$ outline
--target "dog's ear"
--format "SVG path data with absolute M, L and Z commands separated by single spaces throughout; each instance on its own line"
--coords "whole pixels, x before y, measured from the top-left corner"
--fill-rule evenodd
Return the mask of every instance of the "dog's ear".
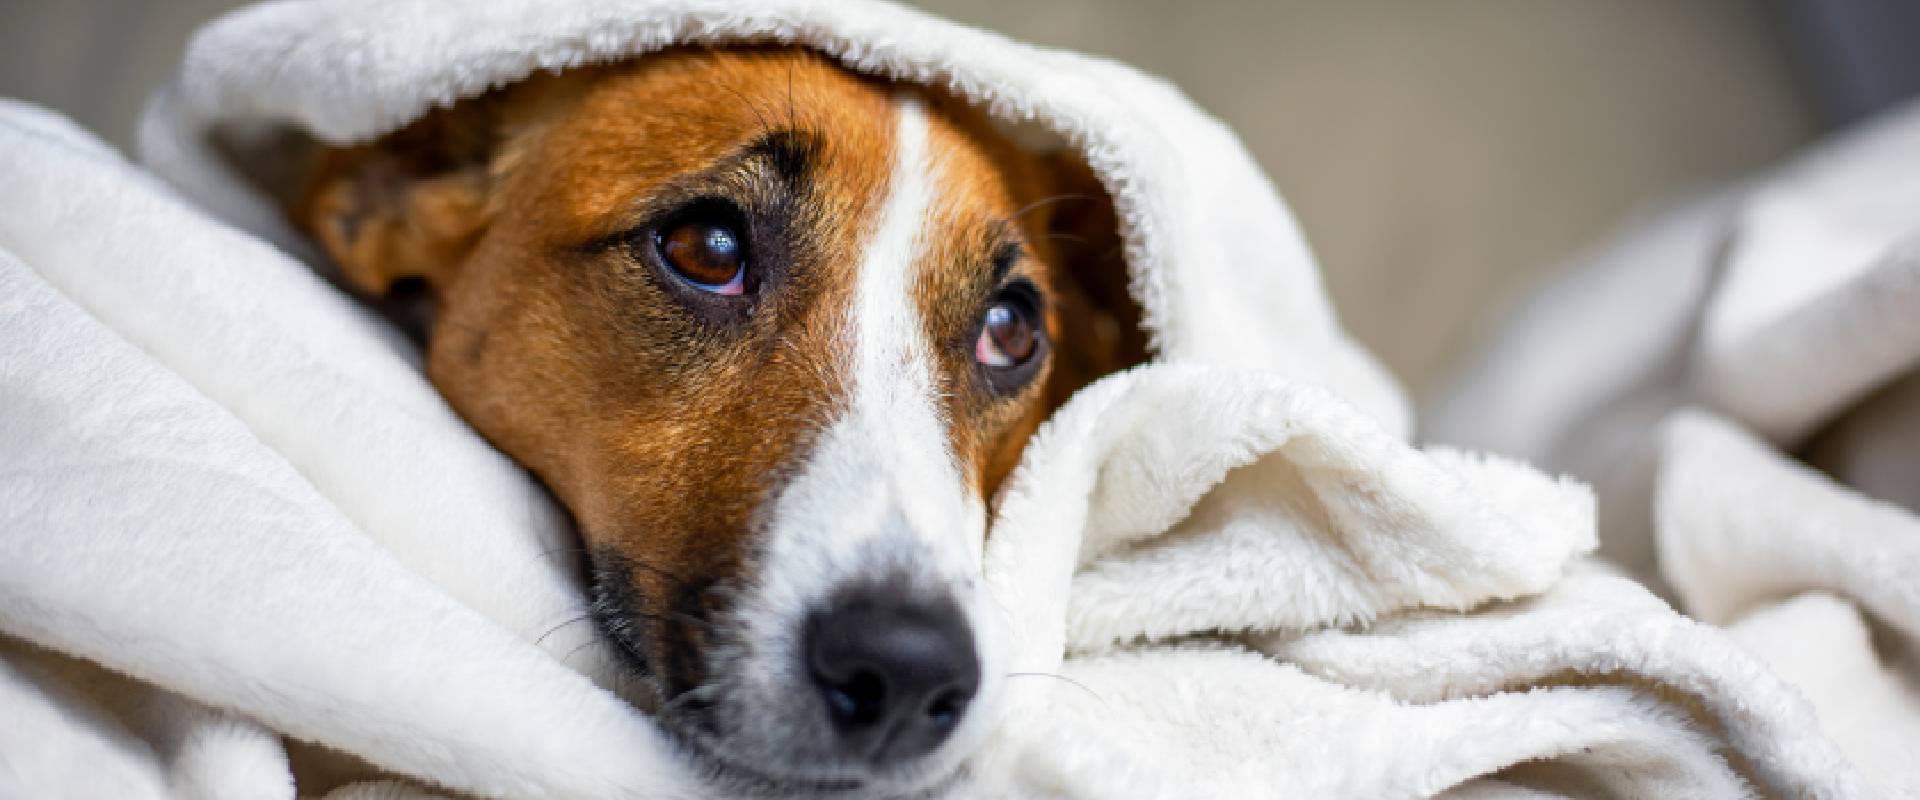
M 482 102 L 436 112 L 369 145 L 324 151 L 291 212 L 294 222 L 323 248 L 355 289 L 378 298 L 400 280 L 421 279 L 436 290 L 443 289 L 486 225 L 488 214 L 489 162 L 496 136 L 489 108 Z
M 1056 405 L 1085 384 L 1104 375 L 1144 362 L 1147 356 L 1147 336 L 1140 326 L 1142 312 L 1131 292 L 1114 204 L 1099 180 L 1077 155 L 1064 151 L 1041 156 L 1042 182 L 1046 193 L 1043 241 L 1055 264 L 1061 341 L 1047 394 Z

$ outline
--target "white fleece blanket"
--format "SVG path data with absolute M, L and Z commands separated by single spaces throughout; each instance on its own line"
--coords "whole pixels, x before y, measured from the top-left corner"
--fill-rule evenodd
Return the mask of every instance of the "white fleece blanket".
M 396 798 L 443 792 L 495 797 L 709 797 L 701 770 L 618 696 L 622 677 L 588 628 L 562 516 L 530 479 L 461 424 L 418 372 L 418 354 L 297 258 L 306 250 L 216 162 L 199 138 L 207 125 L 278 120 L 336 142 L 379 135 L 429 107 L 547 68 L 640 54 L 672 42 L 788 41 L 818 48 L 861 70 L 948 86 L 1009 119 L 1041 122 L 1078 147 L 1113 192 L 1124 222 L 1132 284 L 1157 338 L 1154 363 L 1091 385 L 1045 424 L 1007 485 L 982 566 L 1014 658 L 992 733 L 948 793 L 965 797 L 1859 797 L 1866 789 L 1796 695 L 1725 635 L 1682 618 L 1636 585 L 1581 560 L 1594 545 L 1590 494 L 1517 463 L 1407 445 L 1400 393 L 1339 330 L 1286 208 L 1230 135 L 1163 84 L 1110 63 L 1034 48 L 874 2 L 574 2 L 570 3 L 276 2 L 246 10 L 205 30 L 143 127 L 143 150 L 159 180 L 53 115 L 15 104 L 0 110 L 0 533 L 0 796 Z
M 1604 517 L 1601 549 L 1675 597 L 1689 614 L 1727 629 L 1813 701 L 1819 723 L 1884 795 L 1920 798 L 1920 614 L 1920 406 L 1914 403 L 1920 365 L 1920 107 L 1909 104 L 1784 166 L 1634 230 L 1531 299 L 1434 411 L 1430 436 L 1534 459 L 1595 480 Z M 1853 485 L 1799 463 L 1787 452 L 1830 447 L 1837 439 L 1852 450 L 1829 466 Z M 1504 414 L 1528 423 L 1506 428 L 1493 421 Z

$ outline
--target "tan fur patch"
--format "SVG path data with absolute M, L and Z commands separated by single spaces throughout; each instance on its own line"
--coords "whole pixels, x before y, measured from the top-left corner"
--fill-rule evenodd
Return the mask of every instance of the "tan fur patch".
M 842 388 L 834 354 L 849 300 L 862 225 L 884 193 L 891 150 L 885 89 L 803 56 L 686 53 L 652 59 L 598 76 L 575 105 L 547 123 L 494 194 L 497 220 L 449 287 L 434 344 L 433 378 L 476 426 L 546 479 L 577 517 L 590 549 L 617 551 L 629 570 L 641 612 L 655 616 L 652 639 L 680 640 L 697 649 L 707 614 L 706 591 L 742 568 L 758 510 L 815 430 L 829 421 Z M 779 249 L 778 274 L 766 275 L 752 314 L 722 321 L 692 313 L 667 280 L 622 247 L 584 253 L 581 246 L 641 223 L 650 211 L 643 199 L 715 193 L 745 207 L 782 205 L 776 231 L 755 230 L 759 267 L 770 268 Z M 796 135 L 812 170 L 793 187 L 766 162 L 729 164 L 767 134 Z M 698 681 L 696 664 L 658 663 L 681 682 Z M 655 662 L 677 660 L 668 647 L 656 647 Z

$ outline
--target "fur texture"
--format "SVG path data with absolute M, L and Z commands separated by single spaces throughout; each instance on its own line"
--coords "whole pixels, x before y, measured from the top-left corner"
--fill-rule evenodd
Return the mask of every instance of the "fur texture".
M 1816 723 L 1865 774 L 1865 785 L 1891 796 L 1914 796 L 1920 783 L 1909 745 L 1920 716 L 1916 585 L 1920 587 L 1920 525 L 1913 515 L 1920 461 L 1912 444 L 1920 423 L 1912 398 L 1920 380 L 1920 338 L 1916 338 L 1920 177 L 1911 154 L 1920 146 L 1920 106 L 1909 105 L 1835 138 L 1789 164 L 1634 230 L 1531 300 L 1440 406 L 1434 418 L 1437 438 L 1499 448 L 1595 478 L 1603 512 L 1602 552 L 1611 553 L 1701 621 L 1725 627 L 1814 703 Z M 1506 391 L 1528 386 L 1554 386 L 1552 392 Z M 1583 372 L 1575 381 L 1559 381 L 1566 368 Z M 1500 430 L 1509 417 L 1532 423 Z M 1483 401 L 1497 414 L 1472 414 Z
M 1552 589 L 1593 545 L 1591 498 L 1584 488 L 1511 462 L 1409 446 L 1399 392 L 1338 329 L 1290 215 L 1231 135 L 1164 84 L 1108 62 L 1028 47 L 876 2 L 582 2 L 576 3 L 274 2 L 210 26 L 144 124 L 143 151 L 165 186 L 53 117 L 12 106 L 0 120 L 0 387 L 9 410 L 0 427 L 0 633 L 129 675 L 141 688 L 184 698 L 181 719 L 251 720 L 249 729 L 347 752 L 404 781 L 299 788 L 346 797 L 418 797 L 416 784 L 493 797 L 728 797 L 744 787 L 716 785 L 622 699 L 590 636 L 554 642 L 584 610 L 580 577 L 548 552 L 567 545 L 552 507 L 528 479 L 464 427 L 429 388 L 404 344 L 297 260 L 305 250 L 229 175 L 199 138 L 212 123 L 291 122 L 333 142 L 368 138 L 438 105 L 541 70 L 634 55 L 679 42 L 786 41 L 810 45 L 869 73 L 949 86 L 1009 121 L 1037 121 L 1072 141 L 1116 197 L 1133 285 L 1157 344 L 1156 362 L 1090 385 L 1041 428 L 1003 489 L 982 572 L 1010 665 L 975 754 L 944 792 L 959 797 L 1570 796 L 1602 789 L 1633 797 L 1857 796 L 1857 777 L 1805 723 L 1806 707 L 1710 630 L 1690 625 L 1628 583 L 1581 574 Z M 7 683 L 35 709 L 35 737 L 0 740 L 5 753 L 97 761 L 135 791 L 184 784 L 168 764 L 231 764 L 236 782 L 281 773 L 260 769 L 263 736 L 206 734 L 183 761 L 124 719 Z M 65 792 L 67 774 L 0 773 L 36 794 Z

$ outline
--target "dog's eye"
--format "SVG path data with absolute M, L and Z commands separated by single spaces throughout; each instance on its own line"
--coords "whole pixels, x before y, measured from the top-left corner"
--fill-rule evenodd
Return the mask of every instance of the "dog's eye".
M 748 260 L 746 243 L 740 227 L 723 215 L 697 211 L 674 221 L 655 232 L 653 244 L 662 262 L 693 287 L 716 295 L 735 296 L 744 294 Z
M 974 343 L 974 356 L 977 363 L 997 371 L 1010 371 L 1032 362 L 1040 349 L 1043 336 L 1032 301 L 1021 290 L 1010 288 L 1000 292 L 989 305 L 983 317 L 980 332 Z
M 1016 305 L 1003 301 L 997 301 L 987 309 L 981 332 L 975 344 L 975 357 L 978 362 L 989 367 L 1012 367 L 1029 360 L 1036 347 L 1036 333 L 1034 325 Z

